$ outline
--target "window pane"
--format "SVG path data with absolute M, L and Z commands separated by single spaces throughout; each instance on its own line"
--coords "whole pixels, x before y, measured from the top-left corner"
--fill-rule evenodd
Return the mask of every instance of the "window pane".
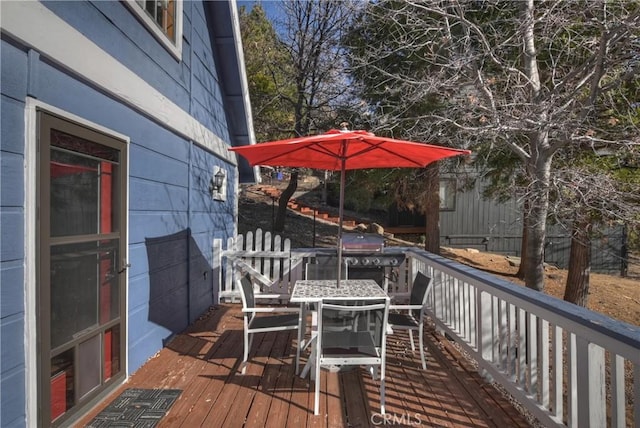
M 455 179 L 442 179 L 440 182 L 439 192 L 440 200 L 440 209 L 448 211 L 455 210 L 456 192 L 457 188 L 457 184 Z
M 104 319 L 113 318 L 117 311 L 117 280 L 116 263 L 118 259 L 117 248 L 117 240 L 111 240 L 100 243 L 95 242 L 52 246 L 51 254 L 51 347 L 55 348 L 79 336 L 82 332 L 98 325 L 98 309 L 100 304 L 101 314 L 108 314 Z
M 50 190 L 51 208 L 50 212 L 51 236 L 55 237 L 97 233 L 108 233 L 119 230 L 114 220 L 117 209 L 117 184 L 118 164 L 94 158 L 93 156 L 104 156 L 117 159 L 118 155 L 113 155 L 108 148 L 97 150 L 95 144 L 76 137 L 71 137 L 52 129 L 52 139 L 57 138 L 63 149 L 52 148 L 50 166 L 51 185 Z M 71 150 L 86 149 L 86 155 Z
M 175 26 L 176 4 L 176 0 L 151 0 L 141 1 L 139 0 L 135 2 L 142 7 L 145 11 L 168 38 L 175 43 L 176 40 L 175 35 Z

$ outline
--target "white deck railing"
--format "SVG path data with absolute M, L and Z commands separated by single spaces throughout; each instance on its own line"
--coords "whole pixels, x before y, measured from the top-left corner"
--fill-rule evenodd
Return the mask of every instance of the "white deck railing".
M 433 290 L 429 302 L 429 313 L 438 330 L 443 331 L 477 362 L 480 373 L 503 387 L 545 426 L 594 427 L 632 427 L 640 425 L 640 328 L 614 320 L 603 315 L 512 283 L 454 261 L 412 247 L 392 249 L 406 253 L 407 261 L 401 266 L 392 289 L 394 293 L 407 293 L 410 278 L 419 270 L 432 278 Z M 222 300 L 234 299 L 240 295 L 233 288 L 233 278 L 247 265 L 264 277 L 260 283 L 263 292 L 283 296 L 289 293 L 296 280 L 303 277 L 306 263 L 325 249 L 290 249 L 287 243 L 279 240 L 271 241 L 271 235 L 258 232 L 228 242 L 228 250 L 219 250 L 222 271 L 219 294 Z

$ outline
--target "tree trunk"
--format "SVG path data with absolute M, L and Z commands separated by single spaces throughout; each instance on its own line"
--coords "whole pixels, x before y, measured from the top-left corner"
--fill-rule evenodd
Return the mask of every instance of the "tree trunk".
M 549 150 L 548 131 L 544 128 L 540 128 L 529 135 L 530 157 L 527 162 L 527 170 L 532 181 L 529 195 L 530 209 L 527 216 L 527 239 L 524 263 L 525 284 L 529 288 L 540 291 L 544 290 L 544 249 L 546 230 L 546 218 L 548 213 L 549 197 L 549 185 L 552 154 Z M 535 42 L 535 5 L 534 0 L 528 0 L 521 3 L 523 10 L 523 31 L 524 63 L 525 73 L 527 77 L 531 100 L 536 100 L 540 92 L 541 85 L 537 62 L 537 52 Z M 545 123 L 547 119 L 546 112 L 541 107 L 534 120 L 541 123 Z
M 527 256 L 528 236 L 528 215 L 530 207 L 529 199 L 525 196 L 524 201 L 522 216 L 523 214 L 521 251 L 519 268 L 515 276 L 523 281 L 525 279 L 526 265 Z
M 425 217 L 426 221 L 425 232 L 425 250 L 435 254 L 440 254 L 440 238 L 439 215 L 440 208 L 439 187 L 439 163 L 433 162 L 425 167 L 425 182 L 424 180 L 426 198 L 425 203 Z
M 274 226 L 274 231 L 279 232 L 284 232 L 286 215 L 287 211 L 287 206 L 290 199 L 293 195 L 297 189 L 298 171 L 293 170 L 291 173 L 289 182 L 287 187 L 282 193 L 279 200 L 278 204 L 278 208 L 276 218 Z
M 525 265 L 525 286 L 538 291 L 544 291 L 544 256 L 546 233 L 546 221 L 548 213 L 549 199 L 549 185 L 552 155 L 545 151 L 547 135 L 543 133 L 536 133 L 532 138 L 532 146 L 538 147 L 537 156 L 530 170 L 533 171 L 530 197 L 531 208 L 527 217 L 527 241 Z
M 586 308 L 588 300 L 590 280 L 591 244 L 590 236 L 591 224 L 587 221 L 580 222 L 576 221 L 572 235 L 568 273 L 564 297 L 564 300 Z

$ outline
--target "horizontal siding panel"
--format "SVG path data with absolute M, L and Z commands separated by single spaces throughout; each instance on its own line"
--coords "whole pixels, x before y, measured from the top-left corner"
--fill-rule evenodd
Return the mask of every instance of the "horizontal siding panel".
M 0 263 L 0 320 L 16 314 L 20 314 L 24 312 L 24 269 L 22 261 L 14 261 L 10 262 L 4 262 Z
M 23 101 L 18 101 L 3 95 L 0 99 L 0 149 L 5 152 L 19 154 L 24 154 L 24 111 L 25 105 Z
M 192 95 L 199 98 L 202 101 L 206 99 L 202 97 L 202 94 L 207 94 L 211 95 L 220 102 L 222 98 L 221 91 L 219 87 L 219 80 L 216 69 L 211 67 L 195 54 L 192 69 L 194 80 L 192 83 Z
M 213 213 L 205 212 L 193 212 L 191 218 L 191 230 L 194 235 L 203 233 L 216 234 L 218 237 L 223 236 L 226 243 L 226 237 L 233 236 L 234 217 L 231 212 L 226 213 L 222 212 Z
M 212 267 L 213 251 L 213 240 L 209 238 L 211 235 L 210 231 L 205 233 L 200 233 L 192 235 L 192 244 L 191 257 L 192 261 L 202 262 L 206 262 L 207 267 L 210 268 Z
M 0 260 L 5 261 L 22 260 L 24 257 L 24 210 L 21 208 L 14 208 L 0 207 L 0 223 L 2 226 L 0 229 Z
M 197 100 L 194 100 L 192 112 L 193 116 L 201 123 L 208 127 L 210 129 L 224 141 L 230 142 L 229 130 L 226 127 L 226 117 L 224 109 L 220 104 L 215 104 L 208 106 L 201 105 Z
M 130 153 L 130 176 L 172 185 L 186 187 L 188 186 L 188 164 L 182 160 L 177 160 L 147 149 L 132 143 Z
M 222 107 L 220 88 L 215 78 L 211 73 L 211 70 L 206 68 L 202 62 L 198 61 L 194 65 L 194 77 L 192 85 L 192 93 L 194 100 L 211 111 L 211 106 L 218 105 Z M 219 118 L 220 121 L 223 118 Z
M 19 100 L 23 100 L 27 91 L 27 80 L 28 76 L 27 69 L 27 65 L 28 61 L 26 52 L 18 49 L 14 46 L 2 40 L 0 45 L 1 49 L 2 61 L 0 61 L 0 90 L 3 95 Z M 19 122 L 23 123 L 23 119 Z
M 151 323 L 148 319 L 148 308 L 145 307 L 134 311 L 129 311 L 129 325 L 137 327 L 135 329 L 129 328 L 130 333 L 128 340 L 128 374 L 134 373 L 139 368 L 156 352 L 164 347 L 166 340 L 173 334 L 167 329 Z
M 0 319 L 0 360 L 2 363 L 2 372 L 15 369 L 20 368 L 24 365 L 24 322 L 23 313 L 19 313 L 8 317 Z M 3 400 L 5 395 L 3 392 Z
M 128 298 L 129 312 L 140 310 L 148 310 L 149 302 L 149 279 L 148 275 L 139 275 L 134 278 L 130 277 L 128 287 Z
M 129 213 L 130 221 L 129 229 L 130 231 L 129 244 L 144 243 L 145 239 L 154 238 L 171 234 L 177 231 L 186 229 L 188 226 L 187 212 L 136 212 L 134 211 Z
M 128 261 L 131 265 L 127 271 L 130 278 L 134 278 L 141 275 L 146 275 L 148 272 L 148 259 L 147 255 L 146 246 L 142 243 L 138 243 L 129 245 L 128 251 L 128 255 L 129 259 Z
M 126 130 L 125 134 L 129 136 L 132 143 L 174 159 L 184 160 L 188 159 L 189 153 L 189 143 L 179 136 L 160 126 L 156 123 L 142 116 L 138 116 L 139 120 L 133 121 Z
M 133 177 L 130 181 L 130 201 L 129 206 L 131 210 L 152 211 L 165 211 L 169 208 L 178 211 L 186 211 L 188 208 L 188 197 L 187 190 L 183 187 L 152 181 L 143 180 Z
M 24 155 L 1 151 L 0 154 L 0 205 L 4 207 L 23 207 L 25 195 L 24 190 Z
M 0 382 L 0 390 L 3 391 L 2 400 L 0 400 L 0 414 L 2 417 L 2 426 L 7 428 L 12 427 L 20 428 L 25 426 L 26 415 L 25 414 L 26 405 L 25 400 L 26 395 L 25 386 L 25 381 L 26 375 L 24 366 L 4 372 L 4 365 L 2 375 Z

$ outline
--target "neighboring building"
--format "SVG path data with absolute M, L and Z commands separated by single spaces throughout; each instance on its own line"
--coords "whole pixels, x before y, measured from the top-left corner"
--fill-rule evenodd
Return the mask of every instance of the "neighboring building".
M 238 166 L 227 146 L 251 144 L 254 140 L 235 1 L 110 1 L 0 2 L 1 34 L 0 257 L 1 427 L 57 426 L 71 423 L 159 351 L 170 337 L 190 324 L 217 300 L 218 274 L 213 265 L 213 240 L 231 237 L 236 233 Z M 243 165 L 240 172 L 250 175 L 253 171 Z M 222 186 L 215 186 L 216 175 Z
M 474 248 L 489 252 L 517 256 L 521 255 L 522 229 L 522 207 L 515 198 L 503 202 L 483 197 L 484 182 L 476 181 L 473 189 L 458 191 L 455 177 L 442 177 L 440 185 L 441 206 L 440 211 L 440 242 L 443 247 L 464 248 Z M 623 227 L 610 228 L 603 232 L 601 237 L 592 239 L 592 271 L 596 272 L 620 274 L 626 270 L 627 258 L 625 236 Z M 545 248 L 545 262 L 561 268 L 568 268 L 571 241 L 570 232 L 561 226 L 548 224 Z M 389 210 L 389 225 L 395 228 L 408 227 L 412 230 L 425 226 L 425 216 L 416 212 L 399 211 L 392 206 Z

